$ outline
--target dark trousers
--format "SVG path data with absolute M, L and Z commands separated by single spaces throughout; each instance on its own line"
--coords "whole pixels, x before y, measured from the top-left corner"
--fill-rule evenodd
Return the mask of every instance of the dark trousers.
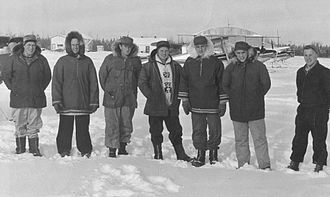
M 211 150 L 218 149 L 218 147 L 221 141 L 221 120 L 218 114 L 214 113 L 195 113 L 193 112 L 191 116 L 192 118 L 192 130 L 193 128 L 192 138 L 194 147 L 198 150 Z M 209 135 L 207 138 L 207 126 L 209 129 Z
M 151 140 L 153 144 L 161 144 L 163 141 L 163 137 L 162 133 L 163 129 L 163 123 L 164 121 L 166 126 L 169 133 L 169 138 L 172 144 L 175 145 L 182 144 L 182 127 L 179 120 L 178 116 L 169 116 L 163 117 L 153 116 L 149 116 L 149 127 L 150 125 L 149 131 L 151 135 Z
M 65 151 L 71 151 L 72 145 L 73 126 L 75 120 L 76 130 L 76 141 L 78 150 L 83 154 L 91 152 L 92 150 L 91 137 L 90 139 L 89 129 L 90 117 L 89 115 L 71 116 L 64 115 L 60 115 L 59 127 L 57 136 L 56 141 L 57 145 L 58 153 L 62 153 Z
M 296 126 L 295 131 L 295 135 L 292 142 L 292 153 L 290 159 L 297 162 L 303 162 L 304 156 L 305 155 L 308 143 L 308 134 L 310 130 L 313 138 L 313 163 L 317 163 L 323 165 L 327 165 L 327 155 L 328 157 L 326 141 L 328 129 L 327 124 L 329 117 L 329 110 L 327 106 L 305 107 L 299 104 L 295 121 Z

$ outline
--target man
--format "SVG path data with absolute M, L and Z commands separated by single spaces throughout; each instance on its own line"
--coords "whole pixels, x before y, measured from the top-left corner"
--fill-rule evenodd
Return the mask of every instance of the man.
M 193 146 L 198 150 L 197 157 L 192 162 L 192 166 L 199 167 L 205 165 L 205 151 L 209 149 L 209 159 L 211 164 L 214 164 L 218 159 L 218 148 L 221 141 L 221 121 L 220 117 L 224 115 L 226 108 L 226 100 L 227 98 L 222 88 L 222 78 L 224 67 L 223 63 L 214 56 L 213 44 L 210 40 L 203 36 L 196 36 L 188 47 L 190 56 L 184 64 L 180 83 L 179 98 L 183 101 L 182 105 L 184 110 L 187 115 L 191 112 L 193 134 L 192 134 Z M 209 137 L 207 134 L 207 126 L 209 129 Z
M 90 118 L 90 114 L 94 113 L 99 108 L 99 90 L 96 70 L 94 65 L 92 59 L 85 54 L 85 46 L 83 37 L 78 31 L 70 31 L 65 38 L 65 47 L 67 54 L 59 58 L 55 65 L 53 70 L 52 89 L 52 103 L 55 110 L 59 115 L 59 124 L 58 133 L 56 138 L 57 150 L 61 157 L 71 156 L 72 140 L 74 123 L 75 121 L 76 131 L 76 137 L 77 147 L 82 157 L 90 158 L 92 151 L 92 145 L 89 130 Z
M 3 75 L 5 83 L 10 91 L 10 107 L 12 107 L 12 115 L 15 123 L 16 149 L 16 153 L 20 154 L 25 152 L 26 136 L 28 137 L 29 145 L 29 152 L 36 156 L 41 156 L 39 149 L 39 142 L 38 133 L 42 126 L 42 120 L 41 118 L 42 108 L 46 107 L 46 100 L 45 91 L 51 79 L 51 71 L 47 60 L 41 53 L 41 49 L 36 44 L 37 40 L 34 35 L 27 35 L 23 37 L 23 44 L 17 45 L 14 50 L 3 70 Z
M 265 106 L 264 97 L 270 88 L 271 84 L 269 75 L 265 65 L 254 58 L 248 58 L 248 51 L 250 47 L 246 42 L 239 41 L 235 43 L 234 53 L 237 59 L 237 60 L 230 63 L 225 69 L 223 79 L 223 85 L 225 92 L 229 95 L 230 117 L 233 122 L 235 137 L 235 143 L 236 155 L 238 162 L 238 168 L 250 163 L 249 136 L 249 130 L 250 130 L 254 144 L 258 164 L 260 169 L 270 169 L 270 160 L 268 150 L 268 145 L 266 135 L 266 130 L 264 118 L 265 118 Z
M 118 155 L 127 155 L 126 146 L 130 141 L 133 130 L 132 121 L 135 109 L 137 106 L 137 88 L 138 78 L 141 68 L 141 60 L 137 55 L 138 51 L 138 47 L 133 43 L 133 39 L 127 36 L 123 36 L 113 44 L 113 54 L 108 55 L 104 60 L 99 71 L 99 78 L 101 86 L 104 91 L 103 105 L 105 110 L 105 119 L 106 123 L 105 134 L 105 146 L 109 148 L 109 157 L 116 157 L 116 152 L 118 148 Z
M 9 59 L 10 55 L 14 54 L 13 53 L 13 51 L 14 47 L 20 43 L 22 43 L 23 39 L 22 37 L 14 37 L 9 40 L 7 48 L 5 53 L 4 54 L 0 54 L 0 85 L 3 81 L 2 74 L 1 75 L 3 68 L 3 67 L 7 62 Z
M 306 64 L 297 71 L 296 79 L 297 91 L 297 97 L 299 104 L 295 121 L 295 135 L 292 142 L 292 153 L 290 157 L 291 161 L 289 168 L 295 171 L 299 171 L 299 163 L 303 161 L 306 151 L 308 143 L 308 133 L 311 131 L 313 139 L 313 163 L 316 164 L 314 171 L 317 172 L 323 170 L 323 166 L 327 164 L 327 155 L 328 157 L 326 141 L 328 130 L 327 124 L 329 117 L 330 95 L 330 70 L 319 63 L 317 59 L 318 55 L 316 48 L 312 45 L 308 45 L 303 48 L 304 57 Z
M 180 78 L 181 66 L 173 60 L 169 53 L 170 45 L 168 41 L 160 41 L 156 43 L 157 48 L 152 51 L 148 62 L 142 68 L 139 79 L 139 87 L 141 91 L 147 99 L 144 111 L 145 114 L 149 116 L 149 131 L 151 135 L 151 139 L 154 149 L 154 159 L 163 159 L 162 149 L 163 137 L 162 133 L 163 131 L 163 123 L 164 121 L 169 133 L 169 138 L 175 150 L 178 160 L 190 161 L 191 159 L 185 152 L 182 143 L 182 127 L 179 120 L 179 109 L 180 101 L 178 98 L 178 91 Z

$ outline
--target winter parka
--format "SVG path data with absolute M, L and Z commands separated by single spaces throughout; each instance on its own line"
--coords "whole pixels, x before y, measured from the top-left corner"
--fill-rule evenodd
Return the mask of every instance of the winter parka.
M 305 66 L 301 67 L 297 72 L 296 80 L 297 90 L 297 94 L 298 102 L 303 105 L 308 107 L 309 106 L 322 106 L 330 107 L 330 70 L 322 65 L 318 61 L 315 66 L 308 72 L 305 71 Z
M 3 66 L 2 76 L 8 89 L 11 90 L 10 95 L 10 107 L 15 108 L 42 108 L 46 107 L 46 99 L 45 90 L 49 84 L 51 79 L 51 71 L 47 59 L 41 54 L 41 50 L 39 46 L 37 46 L 31 62 L 29 65 L 25 60 L 23 56 L 24 46 L 21 44 L 14 47 L 13 54 L 9 56 L 8 62 Z
M 108 55 L 104 60 L 99 71 L 99 78 L 101 86 L 104 91 L 103 106 L 110 108 L 115 108 L 124 106 L 128 106 L 137 107 L 137 93 L 138 79 L 141 68 L 142 67 L 140 58 L 137 56 L 138 48 L 135 43 L 131 51 L 126 60 L 123 56 L 122 58 L 119 47 L 119 41 L 117 41 L 112 46 L 113 50 L 113 54 Z
M 198 57 L 196 52 L 195 47 L 192 41 L 188 47 L 188 51 L 190 55 L 184 64 L 181 75 L 180 86 L 178 95 L 180 99 L 189 99 L 191 107 L 191 111 L 197 113 L 219 113 L 219 102 L 224 103 L 228 100 L 227 96 L 223 90 L 222 83 L 222 79 L 224 68 L 223 63 L 212 54 L 214 54 L 213 43 L 208 39 L 206 51 L 203 57 Z
M 180 101 L 178 98 L 178 93 L 180 80 L 181 70 L 182 68 L 180 64 L 173 60 L 170 55 L 170 64 L 172 72 L 173 88 L 173 92 L 171 98 L 171 105 L 167 107 L 166 100 L 164 90 L 160 73 L 155 57 L 158 50 L 153 50 L 147 63 L 143 65 L 140 75 L 138 84 L 140 89 L 143 94 L 147 99 L 144 110 L 144 114 L 152 116 L 161 116 L 165 117 L 170 115 L 171 116 L 179 116 L 179 109 Z
M 93 63 L 91 59 L 84 54 L 85 45 L 84 45 L 82 37 L 78 32 L 70 32 L 66 38 L 66 50 L 68 54 L 59 58 L 54 67 L 53 73 L 52 84 L 52 104 L 62 104 L 63 106 L 59 113 L 65 115 L 86 115 L 92 113 L 92 108 L 99 105 L 99 91 L 96 70 Z M 77 37 L 80 43 L 79 55 L 75 56 L 71 48 L 71 40 Z
M 223 81 L 223 87 L 225 91 L 229 96 L 230 116 L 233 121 L 244 122 L 255 120 L 263 119 L 265 116 L 265 106 L 264 97 L 270 88 L 271 84 L 270 78 L 267 69 L 265 65 L 257 60 L 243 62 L 242 63 L 238 61 L 234 63 L 230 63 L 226 68 L 224 72 Z

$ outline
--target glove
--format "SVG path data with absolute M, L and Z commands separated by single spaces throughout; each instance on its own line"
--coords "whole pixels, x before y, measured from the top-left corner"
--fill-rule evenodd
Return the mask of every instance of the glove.
M 191 108 L 189 100 L 186 100 L 182 102 L 182 106 L 184 111 L 187 116 L 191 110 Z
M 218 107 L 219 111 L 219 115 L 220 117 L 224 116 L 224 115 L 226 111 L 226 103 L 220 103 L 219 101 L 219 106 Z
M 56 113 L 60 113 L 60 112 L 63 108 L 63 107 L 62 103 L 57 103 L 53 105 L 54 109 L 55 109 Z
M 90 108 L 91 113 L 93 113 L 97 111 L 98 107 L 97 105 L 91 105 Z

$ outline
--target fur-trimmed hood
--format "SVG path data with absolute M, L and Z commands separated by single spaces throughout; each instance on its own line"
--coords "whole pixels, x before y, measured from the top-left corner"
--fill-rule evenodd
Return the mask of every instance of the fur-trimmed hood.
M 67 54 L 71 56 L 75 56 L 75 55 L 72 50 L 71 45 L 71 40 L 75 38 L 78 39 L 80 46 L 79 45 L 79 50 L 78 54 L 81 56 L 84 56 L 85 50 L 85 45 L 84 40 L 82 36 L 79 32 L 75 31 L 70 31 L 72 32 L 69 32 L 65 39 L 65 47 Z
M 206 36 L 207 41 L 207 45 L 205 53 L 203 57 L 201 58 L 207 58 L 212 55 L 214 55 L 214 46 L 211 40 L 207 37 Z M 189 45 L 188 44 L 187 50 L 190 55 L 190 57 L 195 58 L 198 56 L 197 51 L 196 53 L 195 46 L 193 41 L 193 39 Z
M 111 47 L 113 52 L 113 55 L 116 56 L 121 56 L 121 49 L 119 48 L 120 40 L 119 38 L 118 40 L 117 40 L 113 43 Z M 138 47 L 137 45 L 133 43 L 133 46 L 131 51 L 128 57 L 133 57 L 137 56 L 138 52 Z

